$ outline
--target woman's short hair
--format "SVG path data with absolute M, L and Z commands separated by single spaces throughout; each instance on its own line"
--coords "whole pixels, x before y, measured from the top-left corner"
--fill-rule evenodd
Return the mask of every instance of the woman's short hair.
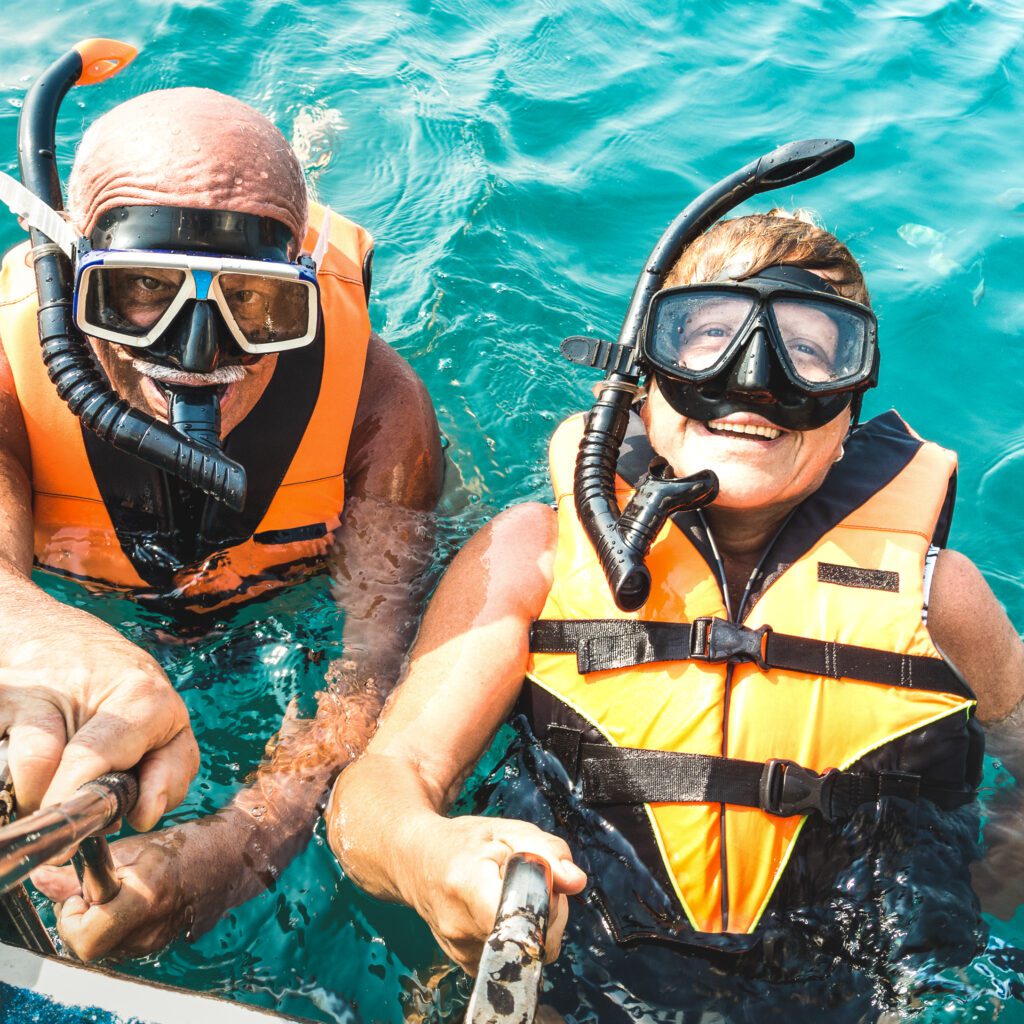
M 774 209 L 766 214 L 757 214 L 721 221 L 715 224 L 689 246 L 667 276 L 665 287 L 725 280 L 745 279 L 773 266 L 789 265 L 822 272 L 841 296 L 870 306 L 870 298 L 860 267 L 846 246 L 815 222 L 813 216 L 806 210 L 787 211 Z

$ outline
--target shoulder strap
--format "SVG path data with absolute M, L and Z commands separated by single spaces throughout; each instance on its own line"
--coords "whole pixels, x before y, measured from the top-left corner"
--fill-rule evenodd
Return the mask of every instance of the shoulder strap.
M 895 411 L 891 410 L 859 426 L 847 441 L 844 458 L 833 466 L 821 487 L 796 508 L 758 567 L 749 585 L 748 608 L 753 606 L 787 566 L 794 564 L 823 537 L 895 480 L 928 444 L 915 434 Z M 941 481 L 943 500 L 935 520 L 929 521 L 930 532 L 943 544 L 949 531 L 955 487 L 955 472 Z M 924 510 L 928 502 L 922 501 L 920 510 Z M 930 445 L 931 450 L 941 451 L 938 446 Z

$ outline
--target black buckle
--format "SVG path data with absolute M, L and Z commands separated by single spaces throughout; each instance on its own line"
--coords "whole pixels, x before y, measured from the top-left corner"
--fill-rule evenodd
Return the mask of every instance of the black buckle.
M 766 625 L 753 629 L 720 618 L 702 617 L 692 621 L 690 625 L 689 657 L 694 660 L 714 662 L 727 661 L 731 662 L 752 661 L 764 670 L 770 668 L 765 659 L 767 648 L 767 637 L 772 631 L 770 626 Z
M 759 807 L 772 816 L 787 817 L 805 814 L 815 810 L 827 821 L 832 821 L 832 791 L 835 780 L 839 773 L 837 769 L 831 769 L 820 775 L 789 760 L 771 759 L 765 763 L 759 785 Z

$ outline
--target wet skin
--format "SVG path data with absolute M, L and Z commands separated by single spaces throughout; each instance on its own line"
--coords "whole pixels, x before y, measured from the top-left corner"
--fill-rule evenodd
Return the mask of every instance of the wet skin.
M 474 972 L 482 943 L 493 924 L 504 864 L 515 849 L 546 855 L 553 865 L 558 914 L 549 936 L 548 958 L 556 957 L 567 910 L 566 896 L 579 892 L 586 882 L 563 842 L 527 823 L 493 818 L 444 817 L 461 784 L 514 706 L 527 668 L 529 626 L 540 614 L 550 590 L 557 537 L 557 515 L 545 505 L 524 505 L 506 511 L 485 528 L 456 556 L 428 609 L 406 673 L 364 755 L 337 779 L 327 813 L 329 841 L 347 874 L 374 896 L 405 902 L 422 915 L 447 953 L 464 968 Z M 848 412 L 816 431 L 769 431 L 770 438 L 743 433 L 768 421 L 740 413 L 707 425 L 679 416 L 653 389 L 643 415 L 654 447 L 680 474 L 711 467 L 720 476 L 721 494 L 706 514 L 725 564 L 730 590 L 741 586 L 783 516 L 821 483 L 840 452 L 849 421 Z M 1024 647 L 979 571 L 963 555 L 946 551 L 939 556 L 932 587 L 928 624 L 935 641 L 959 667 L 978 695 L 978 717 L 990 724 L 1005 718 L 1024 695 Z M 1013 770 L 1024 780 L 1018 722 Z
M 186 386 L 220 385 L 221 436 L 225 439 L 256 405 L 269 383 L 277 364 L 278 354 L 258 356 L 248 355 L 239 351 L 219 360 L 217 370 L 223 373 L 225 367 L 237 367 L 242 375 L 240 380 L 222 384 L 217 374 L 178 374 L 176 383 Z M 167 423 L 167 394 L 158 377 L 154 376 L 161 368 L 146 362 L 144 350 L 135 350 L 90 337 L 89 342 L 97 359 L 115 391 L 137 408 L 162 421 Z
M 214 816 L 113 844 L 112 853 L 123 883 L 122 894 L 105 906 L 92 905 L 70 869 L 44 869 L 37 874 L 38 887 L 63 904 L 58 923 L 64 940 L 85 960 L 118 952 L 137 954 L 159 948 L 189 925 L 196 932 L 270 883 L 307 840 L 334 777 L 370 736 L 379 709 L 396 678 L 418 617 L 432 551 L 432 510 L 440 490 L 443 460 L 431 399 L 412 369 L 380 339 L 372 335 L 345 466 L 346 505 L 329 561 L 335 597 L 345 609 L 345 659 L 331 666 L 315 720 L 286 719 L 270 761 L 259 770 L 254 783 Z M 141 761 L 141 797 L 131 823 L 146 830 L 182 799 L 199 761 L 184 705 L 155 661 L 94 617 L 59 604 L 32 584 L 31 466 L 20 405 L 0 346 L 0 732 L 10 730 L 12 770 L 23 811 L 64 798 L 88 778 Z M 128 204 L 172 205 L 236 211 L 277 218 L 303 237 L 307 210 L 302 173 L 281 134 L 253 110 L 216 92 L 189 89 L 138 96 L 97 121 L 83 139 L 69 185 L 69 209 L 78 229 L 86 234 L 104 210 Z M 165 395 L 146 370 L 145 353 L 95 340 L 94 353 L 117 391 L 159 419 L 166 420 Z M 223 365 L 243 367 L 243 378 L 226 386 L 222 401 L 222 431 L 226 436 L 254 407 L 282 356 L 251 357 L 228 352 Z M 209 381 L 195 375 L 178 383 L 199 387 Z M 66 639 L 55 652 L 52 636 Z

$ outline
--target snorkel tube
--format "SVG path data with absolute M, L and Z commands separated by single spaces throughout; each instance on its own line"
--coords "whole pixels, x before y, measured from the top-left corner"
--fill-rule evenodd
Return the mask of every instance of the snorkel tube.
M 595 549 L 617 606 L 627 612 L 640 608 L 648 599 L 652 580 L 644 561 L 652 542 L 670 514 L 708 505 L 717 496 L 717 478 L 708 470 L 683 479 L 673 479 L 660 459 L 640 481 L 630 502 L 620 515 L 615 496 L 616 465 L 627 426 L 630 406 L 639 389 L 640 377 L 646 370 L 641 361 L 638 341 L 652 297 L 662 288 L 666 276 L 687 247 L 721 217 L 752 196 L 808 180 L 843 164 L 854 155 L 854 145 L 846 140 L 800 140 L 779 147 L 718 182 L 689 204 L 663 233 L 651 253 L 635 287 L 616 346 L 590 338 L 567 338 L 561 350 L 571 361 L 607 370 L 598 398 L 587 417 L 577 458 L 574 483 L 575 510 Z
M 113 391 L 95 364 L 87 343 L 72 319 L 73 276 L 70 261 L 59 246 L 38 228 L 29 228 L 39 302 L 38 325 L 44 363 L 58 394 L 85 427 L 116 448 L 135 456 L 240 511 L 246 500 L 246 476 L 244 468 L 221 451 L 207 428 L 188 434 L 188 425 L 196 416 L 186 416 L 181 424 L 167 425 L 132 406 Z M 134 59 L 137 51 L 128 44 L 104 38 L 82 41 L 49 66 L 27 91 L 18 127 L 18 148 L 21 179 L 26 188 L 57 212 L 64 208 L 55 155 L 55 126 L 61 102 L 72 86 L 95 84 L 114 75 Z

